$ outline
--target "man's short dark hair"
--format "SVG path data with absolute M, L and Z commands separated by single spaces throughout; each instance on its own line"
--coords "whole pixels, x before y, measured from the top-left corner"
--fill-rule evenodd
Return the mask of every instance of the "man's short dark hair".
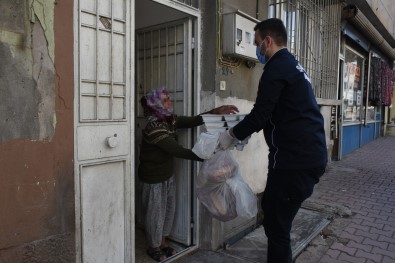
M 277 45 L 284 45 L 284 47 L 287 43 L 287 32 L 285 27 L 281 19 L 275 18 L 271 18 L 257 23 L 255 27 L 254 26 L 254 31 L 258 30 L 259 34 L 263 40 L 266 36 L 268 36 L 272 37 Z

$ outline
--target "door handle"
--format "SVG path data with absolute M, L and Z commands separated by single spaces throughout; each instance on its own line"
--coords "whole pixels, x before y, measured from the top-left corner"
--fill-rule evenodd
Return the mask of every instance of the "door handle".
M 118 145 L 118 141 L 116 133 L 113 137 L 108 137 L 106 138 L 107 144 L 108 147 L 113 148 L 117 147 Z

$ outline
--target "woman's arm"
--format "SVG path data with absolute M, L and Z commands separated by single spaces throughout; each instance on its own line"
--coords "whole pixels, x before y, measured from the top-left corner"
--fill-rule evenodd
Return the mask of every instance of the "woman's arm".
M 177 141 L 172 137 L 170 136 L 166 138 L 156 143 L 156 144 L 159 148 L 173 156 L 178 158 L 192 160 L 198 161 L 202 161 L 204 160 L 200 158 L 194 153 L 189 149 L 187 149 L 177 143 Z

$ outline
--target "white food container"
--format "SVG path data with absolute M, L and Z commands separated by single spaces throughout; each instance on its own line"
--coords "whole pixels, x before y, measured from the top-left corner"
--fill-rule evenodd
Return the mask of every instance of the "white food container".
M 227 121 L 226 124 L 227 122 L 227 127 L 231 127 L 230 128 L 235 126 L 240 122 L 238 121 Z
M 206 128 L 207 132 L 212 133 L 218 133 L 223 132 L 227 130 L 227 127 L 217 127 L 207 126 L 206 124 Z
M 224 115 L 225 120 L 228 121 L 237 121 L 239 117 L 238 115 L 234 114 L 230 114 L 228 115 Z
M 203 114 L 205 115 L 201 115 L 203 119 L 204 122 L 206 123 L 219 122 L 223 121 L 223 115 L 211 114 Z

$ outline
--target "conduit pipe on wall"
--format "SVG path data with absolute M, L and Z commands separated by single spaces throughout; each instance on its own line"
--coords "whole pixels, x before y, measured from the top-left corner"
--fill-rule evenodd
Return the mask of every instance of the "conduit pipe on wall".
M 395 60 L 395 51 L 383 37 L 379 32 L 366 17 L 358 8 L 354 6 L 356 9 L 355 15 L 347 18 L 345 18 L 349 21 L 362 32 L 368 37 L 369 41 L 377 47 L 386 55 L 390 58 L 390 59 Z

